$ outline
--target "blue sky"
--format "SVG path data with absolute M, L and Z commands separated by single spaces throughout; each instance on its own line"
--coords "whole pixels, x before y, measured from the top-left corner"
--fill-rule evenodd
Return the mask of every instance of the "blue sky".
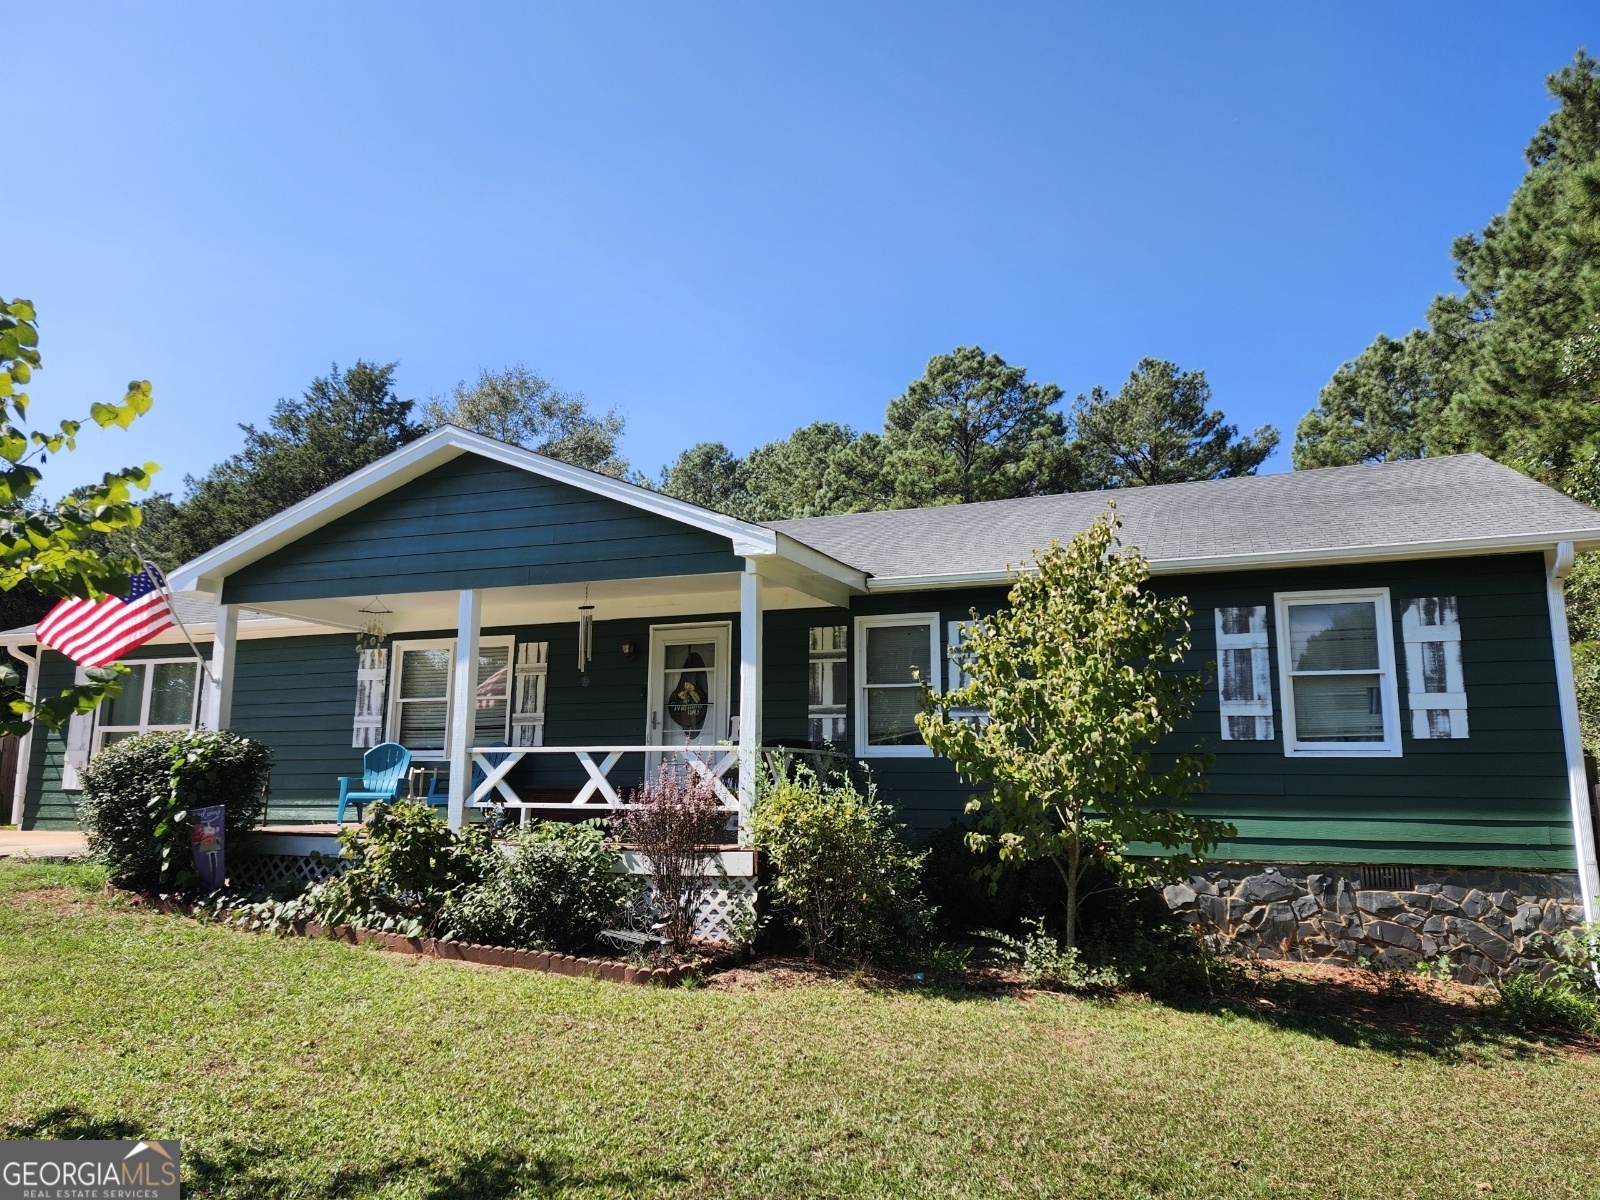
M 1593 4 L 1287 5 L 212 4 L 38 4 L 8 15 L 7 89 L 14 101 L 1 291 L 38 304 L 45 366 L 32 390 L 41 416 L 71 415 L 138 376 L 153 380 L 158 407 L 128 433 L 94 433 L 51 487 L 133 460 L 156 459 L 167 490 L 239 447 L 238 422 L 255 421 L 334 362 L 398 360 L 401 394 L 423 399 L 487 368 L 522 361 L 628 419 L 626 455 L 652 474 L 689 442 L 721 438 L 738 452 L 822 417 L 876 429 L 885 406 L 935 353 L 974 341 L 1073 393 L 1119 382 L 1145 354 L 1206 370 L 1219 404 L 1244 429 L 1272 421 L 1288 436 L 1332 370 L 1381 331 L 1403 333 L 1451 278 L 1448 243 L 1501 209 L 1523 172 L 1522 148 L 1551 105 L 1542 82 L 1582 44 L 1600 50 L 1600 11 Z

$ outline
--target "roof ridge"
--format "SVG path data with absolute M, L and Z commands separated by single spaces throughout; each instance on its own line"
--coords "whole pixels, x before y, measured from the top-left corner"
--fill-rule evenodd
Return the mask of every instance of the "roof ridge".
M 1067 498 L 1115 497 L 1133 494 L 1148 494 L 1187 488 L 1216 488 L 1222 485 L 1254 483 L 1284 483 L 1336 474 L 1427 468 L 1448 462 L 1477 461 L 1511 473 L 1541 487 L 1548 487 L 1479 452 L 1469 451 L 1457 454 L 1304 469 L 1212 479 L 1046 493 L 1038 495 L 940 505 L 879 509 L 762 521 L 760 525 L 776 529 L 816 521 L 904 514 L 909 512 L 970 511 L 993 506 L 1035 504 Z

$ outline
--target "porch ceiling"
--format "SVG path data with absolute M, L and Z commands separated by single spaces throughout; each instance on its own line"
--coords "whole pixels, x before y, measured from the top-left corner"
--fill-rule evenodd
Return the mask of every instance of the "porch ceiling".
M 598 581 L 587 584 L 587 602 L 595 606 L 595 621 L 738 612 L 740 607 L 740 573 L 728 573 Z M 483 628 L 575 622 L 579 605 L 585 603 L 585 583 L 560 583 L 483 589 Z M 391 612 L 381 618 L 386 629 L 393 633 L 454 630 L 458 617 L 459 592 L 453 590 L 406 593 L 383 593 L 376 598 Z M 372 607 L 373 594 L 343 597 L 250 604 L 252 609 L 341 629 L 358 630 L 370 619 L 361 609 Z M 765 610 L 828 607 L 825 603 L 801 590 L 763 579 L 762 605 Z

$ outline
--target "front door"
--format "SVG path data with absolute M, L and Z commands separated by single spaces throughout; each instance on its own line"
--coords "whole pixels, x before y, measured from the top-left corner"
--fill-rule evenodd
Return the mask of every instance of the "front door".
M 651 630 L 647 725 L 647 744 L 666 747 L 687 745 L 710 746 L 731 740 L 730 675 L 731 624 L 725 622 L 705 625 L 652 626 Z M 664 761 L 672 762 L 672 756 L 652 754 L 646 768 L 653 775 Z

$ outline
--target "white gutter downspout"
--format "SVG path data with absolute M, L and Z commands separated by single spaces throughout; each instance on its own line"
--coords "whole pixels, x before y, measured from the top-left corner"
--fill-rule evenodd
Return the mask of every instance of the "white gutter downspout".
M 23 820 L 27 785 L 32 749 L 32 725 L 28 732 L 20 739 L 10 818 L 10 823 L 20 830 Z M 30 705 L 37 701 L 40 671 L 37 657 L 31 657 L 22 653 L 16 644 L 7 642 L 6 648 L 10 655 L 26 666 L 27 672 L 24 694 Z
M 1585 921 L 1591 921 L 1597 918 L 1597 896 L 1600 892 L 1600 866 L 1597 861 L 1594 825 L 1591 815 L 1589 790 L 1580 735 L 1575 680 L 1572 663 L 1564 590 L 1565 582 L 1575 562 L 1574 543 L 1565 541 L 1558 544 L 1552 554 L 1547 554 L 1547 592 L 1564 744 L 1567 761 L 1577 864 Z

